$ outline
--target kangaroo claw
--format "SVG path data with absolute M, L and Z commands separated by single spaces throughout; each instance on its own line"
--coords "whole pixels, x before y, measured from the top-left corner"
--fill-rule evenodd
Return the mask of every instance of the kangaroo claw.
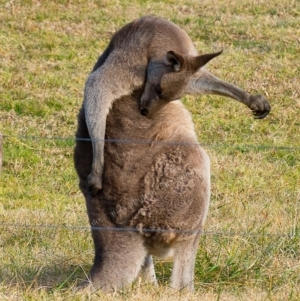
M 254 96 L 250 96 L 250 102 L 249 107 L 252 111 L 255 119 L 262 119 L 266 117 L 270 112 L 271 111 L 271 107 L 268 101 L 261 95 L 252 95 Z
M 88 190 L 89 190 L 91 194 L 95 196 L 102 188 L 102 182 L 100 178 L 100 177 L 90 174 L 87 179 Z

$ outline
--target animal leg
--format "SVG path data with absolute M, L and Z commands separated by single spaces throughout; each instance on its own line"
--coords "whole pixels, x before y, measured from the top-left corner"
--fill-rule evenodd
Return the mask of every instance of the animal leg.
M 95 249 L 94 263 L 91 269 L 89 277 L 90 284 L 96 289 L 100 289 L 107 292 L 121 289 L 131 284 L 138 276 L 144 263 L 144 260 L 148 253 L 145 247 L 143 238 L 138 232 L 132 231 L 127 231 L 116 227 L 109 218 L 105 207 L 97 195 L 97 197 L 92 197 L 87 193 L 86 201 L 88 214 L 91 226 L 92 226 L 92 233 Z
M 151 255 L 147 255 L 147 256 L 145 259 L 145 261 L 142 267 L 140 275 L 143 281 L 157 285 L 157 281 L 155 273 L 154 263 L 153 262 L 153 258 Z
M 196 255 L 200 237 L 200 234 L 197 234 L 194 238 L 188 241 L 183 241 L 177 244 L 174 248 L 174 260 L 170 286 L 176 290 L 180 290 L 185 289 L 189 291 L 194 291 L 194 271 Z
M 138 233 L 126 232 L 103 231 L 102 233 L 93 233 L 93 235 L 95 246 L 95 254 L 94 263 L 90 273 L 90 279 L 94 287 L 99 288 L 107 292 L 121 289 L 131 284 L 136 279 L 140 272 L 146 255 L 146 251 L 143 245 L 142 239 Z

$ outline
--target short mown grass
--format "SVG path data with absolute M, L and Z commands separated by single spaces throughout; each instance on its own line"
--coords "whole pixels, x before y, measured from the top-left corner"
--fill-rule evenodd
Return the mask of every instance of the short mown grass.
M 36 1 L 0 0 L 0 130 L 4 136 L 4 163 L 1 176 L 0 197 L 0 300 L 272 300 L 300 300 L 300 217 L 300 123 L 299 119 L 300 99 L 300 2 L 285 0 L 172 1 L 123 0 L 98 1 L 76 0 Z M 195 271 L 195 294 L 177 293 L 167 287 L 172 266 L 169 261 L 157 261 L 156 266 L 160 287 L 135 284 L 127 290 L 110 295 L 86 292 L 76 292 L 75 287 L 80 280 L 85 278 L 92 264 L 93 248 L 83 197 L 79 191 L 77 178 L 73 165 L 73 152 L 77 113 L 82 103 L 84 82 L 98 56 L 105 48 L 113 32 L 128 22 L 145 14 L 158 15 L 174 22 L 186 30 L 201 53 L 223 49 L 223 55 L 212 61 L 208 67 L 216 76 L 240 86 L 251 93 L 264 94 L 270 101 L 273 112 L 264 120 L 255 120 L 247 108 L 232 100 L 216 96 L 184 97 L 183 102 L 192 113 L 199 140 L 210 155 L 212 166 L 212 196 L 205 234 L 200 242 Z

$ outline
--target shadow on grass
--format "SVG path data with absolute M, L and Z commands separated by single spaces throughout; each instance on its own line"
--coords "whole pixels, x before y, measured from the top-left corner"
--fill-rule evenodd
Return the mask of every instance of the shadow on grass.
M 2 287 L 20 289 L 26 291 L 30 290 L 43 289 L 48 291 L 70 289 L 82 284 L 87 278 L 87 276 L 91 267 L 91 264 L 86 264 L 82 265 L 78 264 L 68 264 L 67 260 L 62 260 L 61 262 L 57 262 L 53 264 L 45 264 L 39 267 L 35 267 L 33 268 L 25 266 L 9 265 L 2 265 L 0 269 L 0 283 Z

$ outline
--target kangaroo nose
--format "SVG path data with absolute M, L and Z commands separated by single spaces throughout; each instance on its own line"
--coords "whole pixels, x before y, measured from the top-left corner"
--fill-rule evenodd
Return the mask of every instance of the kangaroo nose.
M 148 112 L 148 109 L 144 108 L 142 110 L 141 108 L 141 113 L 143 116 L 147 116 Z

